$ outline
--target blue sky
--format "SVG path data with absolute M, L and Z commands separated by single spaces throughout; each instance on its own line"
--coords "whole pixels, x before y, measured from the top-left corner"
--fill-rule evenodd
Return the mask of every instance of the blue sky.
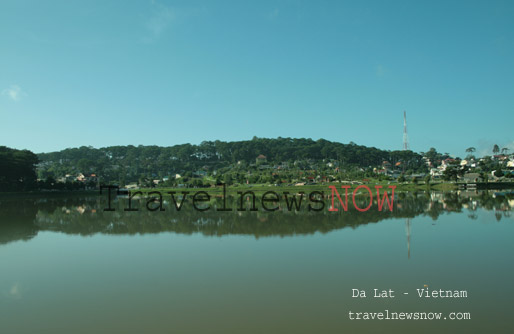
M 488 153 L 494 144 L 514 148 L 514 1 L 124 1 L 44 1 L 3 0 L 0 4 L 0 145 L 45 152 L 86 145 L 101 147 L 113 145 L 170 145 L 207 140 L 245 140 L 254 137 L 292 137 L 321 138 L 346 143 L 350 142 L 392 150 L 402 148 L 403 110 L 407 111 L 408 129 L 411 149 L 420 152 L 432 148 L 463 157 L 466 147 L 475 146 L 479 153 Z

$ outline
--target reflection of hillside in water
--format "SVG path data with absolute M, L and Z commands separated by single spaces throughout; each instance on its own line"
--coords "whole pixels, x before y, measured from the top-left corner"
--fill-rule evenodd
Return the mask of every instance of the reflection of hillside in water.
M 467 212 L 468 218 L 475 219 L 479 208 L 494 211 L 497 221 L 508 215 L 514 206 L 514 198 L 506 196 L 495 196 L 490 192 L 456 193 L 434 193 L 397 193 L 393 212 L 385 211 L 379 213 L 375 202 L 369 211 L 358 212 L 351 204 L 348 211 L 328 212 L 328 203 L 322 212 L 307 211 L 307 205 L 302 205 L 302 211 L 289 211 L 283 206 L 276 212 L 256 211 L 236 211 L 238 203 L 229 201 L 228 206 L 235 210 L 230 212 L 219 212 L 214 209 L 222 206 L 221 200 L 211 201 L 211 210 L 200 212 L 192 209 L 191 201 L 185 202 L 184 207 L 178 213 L 172 203 L 166 202 L 164 212 L 152 212 L 144 209 L 145 201 L 136 202 L 136 207 L 144 208 L 137 212 L 125 212 L 126 199 L 119 198 L 114 202 L 115 212 L 103 212 L 107 200 L 103 197 L 50 198 L 38 199 L 0 199 L 0 244 L 18 240 L 27 240 L 37 235 L 38 231 L 56 231 L 70 234 L 91 235 L 96 233 L 111 234 L 136 234 L 170 232 L 185 234 L 200 233 L 210 236 L 220 236 L 233 234 L 252 235 L 256 237 L 305 235 L 317 232 L 324 233 L 343 228 L 352 228 L 390 218 L 413 218 L 420 215 L 427 215 L 435 220 L 442 214 L 453 212 Z M 356 203 L 361 207 L 366 207 L 367 197 L 359 197 Z

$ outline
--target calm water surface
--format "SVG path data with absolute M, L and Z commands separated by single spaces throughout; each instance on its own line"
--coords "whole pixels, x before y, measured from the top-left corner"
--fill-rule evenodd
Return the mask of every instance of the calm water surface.
M 125 199 L 115 200 L 116 212 L 103 212 L 106 200 L 98 197 L 0 199 L 0 333 L 391 333 L 514 333 L 514 268 L 513 264 L 514 244 L 514 198 L 487 192 L 472 193 L 414 193 L 397 195 L 394 213 L 379 213 L 374 206 L 369 212 L 271 212 L 197 212 L 187 208 L 177 213 L 168 202 L 165 212 L 123 212 Z M 349 320 L 348 312 L 379 312 L 401 312 L 469 312 L 472 320 Z M 415 290 L 425 285 L 430 289 L 467 290 L 468 298 L 419 298 Z M 395 298 L 373 298 L 373 288 L 395 291 Z M 365 290 L 369 298 L 352 298 L 352 288 Z

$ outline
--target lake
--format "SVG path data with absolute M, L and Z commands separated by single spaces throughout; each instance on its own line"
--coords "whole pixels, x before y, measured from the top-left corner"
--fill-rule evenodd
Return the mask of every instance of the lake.
M 218 212 L 214 210 L 199 212 L 185 206 L 180 212 L 171 209 L 172 204 L 165 202 L 166 212 L 125 212 L 126 199 L 119 198 L 114 201 L 116 212 L 104 212 L 106 198 L 98 196 L 62 196 L 0 198 L 0 333 L 366 333 L 514 333 L 513 300 L 514 265 L 514 197 L 491 191 L 439 193 L 435 192 L 397 193 L 393 211 L 289 212 L 282 207 L 277 212 Z M 354 317 L 398 313 L 430 312 L 443 314 L 441 320 L 362 320 Z M 418 291 L 443 294 L 447 291 L 465 291 L 467 297 L 419 297 Z M 353 297 L 355 290 L 364 291 L 366 298 Z M 450 320 L 451 315 L 470 319 Z M 213 208 L 220 204 L 213 199 Z

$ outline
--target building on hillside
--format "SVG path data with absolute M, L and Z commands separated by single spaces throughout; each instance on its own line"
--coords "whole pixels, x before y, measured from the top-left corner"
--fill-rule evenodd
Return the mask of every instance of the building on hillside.
M 79 173 L 76 178 L 77 181 L 87 183 L 95 183 L 99 180 L 98 179 L 96 174 L 87 174 Z
M 481 182 L 482 180 L 482 179 L 479 173 L 465 173 L 461 178 L 462 181 L 467 182 Z
M 436 179 L 440 178 L 443 174 L 443 169 L 441 168 L 431 168 L 430 170 L 430 174 L 433 179 Z
M 442 165 L 447 166 L 451 164 L 455 163 L 456 160 L 451 158 L 446 158 L 448 159 L 444 159 L 442 162 Z
M 493 156 L 493 160 L 497 160 L 501 161 L 509 159 L 508 158 L 507 156 L 503 154 L 498 154 L 500 155 L 495 155 Z
M 267 161 L 267 160 L 266 156 L 265 156 L 261 154 L 256 158 L 256 163 L 258 164 L 262 163 L 266 163 Z
M 197 170 L 199 171 L 195 171 L 193 174 L 194 177 L 203 177 L 207 176 L 207 172 L 204 170 Z

